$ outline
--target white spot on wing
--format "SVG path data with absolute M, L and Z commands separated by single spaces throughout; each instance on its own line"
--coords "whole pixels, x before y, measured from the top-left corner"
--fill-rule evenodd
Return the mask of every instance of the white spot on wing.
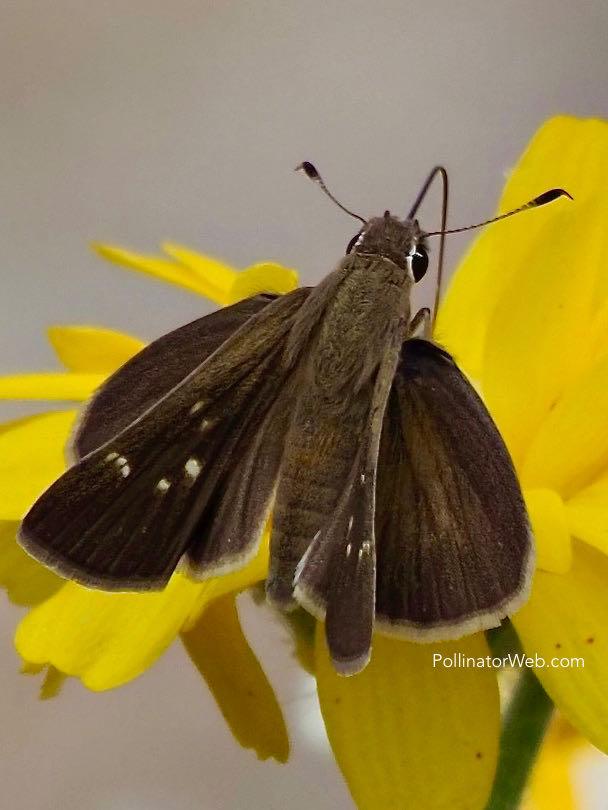
M 364 555 L 368 555 L 371 551 L 371 545 L 370 541 L 364 541 L 358 553 L 358 559 L 361 560 Z
M 112 452 L 107 455 L 105 460 L 109 462 L 113 462 L 120 472 L 125 479 L 130 474 L 131 470 L 126 457 L 122 456 L 115 452 Z
M 194 480 L 197 478 L 200 473 L 201 469 L 201 465 L 200 461 L 196 458 L 192 456 L 186 463 L 184 467 L 185 471 L 188 476 Z
M 169 480 L 165 478 L 161 478 L 156 485 L 156 490 L 163 494 L 170 488 L 171 484 Z
M 204 401 L 197 401 L 191 408 L 189 413 L 192 415 L 196 414 L 196 413 L 202 409 L 204 405 Z

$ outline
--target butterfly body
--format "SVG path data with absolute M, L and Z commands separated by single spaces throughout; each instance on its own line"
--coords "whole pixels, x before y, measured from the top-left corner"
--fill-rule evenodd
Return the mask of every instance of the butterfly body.
M 200 579 L 243 566 L 256 552 L 269 515 L 273 514 L 267 592 L 271 603 L 288 610 L 299 604 L 324 621 L 334 665 L 344 675 L 359 671 L 369 660 L 373 627 L 423 641 L 451 638 L 495 625 L 526 598 L 534 559 L 525 508 L 508 453 L 482 402 L 447 353 L 429 341 L 412 338 L 410 289 L 426 268 L 424 236 L 415 220 L 400 220 L 387 214 L 366 222 L 337 268 L 315 288 L 301 288 L 283 296 L 259 295 L 189 324 L 152 343 L 108 380 L 86 409 L 74 438 L 75 464 L 40 498 L 23 521 L 21 543 L 32 554 L 61 573 L 89 586 L 115 590 L 162 589 L 179 564 Z
M 270 576 L 266 587 L 272 601 L 283 607 L 295 606 L 293 581 L 297 566 L 313 538 L 337 509 L 340 493 L 335 484 L 349 474 L 356 454 L 372 454 L 372 447 L 362 447 L 368 436 L 375 385 L 381 364 L 389 346 L 401 346 L 406 336 L 410 313 L 409 296 L 411 284 L 406 269 L 381 256 L 352 254 L 345 258 L 331 276 L 311 293 L 300 315 L 304 322 L 311 323 L 307 309 L 324 312 L 300 368 L 292 418 L 287 438 L 275 504 Z

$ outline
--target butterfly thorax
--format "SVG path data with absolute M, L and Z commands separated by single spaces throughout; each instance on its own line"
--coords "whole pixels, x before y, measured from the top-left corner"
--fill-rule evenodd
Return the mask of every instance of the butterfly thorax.
M 384 216 L 371 218 L 364 226 L 352 248 L 352 253 L 370 255 L 386 258 L 407 272 L 408 268 L 407 258 L 416 246 L 424 242 L 423 234 L 420 229 L 417 220 L 401 220 L 393 216 L 387 211 Z
M 346 387 L 353 393 L 372 381 L 390 336 L 398 329 L 404 338 L 410 313 L 410 298 L 411 281 L 406 270 L 383 257 L 374 255 L 351 254 L 346 256 L 332 275 L 339 281 L 333 284 L 330 276 L 324 304 L 324 316 L 319 322 L 308 357 L 309 382 L 314 389 L 325 396 L 339 395 Z

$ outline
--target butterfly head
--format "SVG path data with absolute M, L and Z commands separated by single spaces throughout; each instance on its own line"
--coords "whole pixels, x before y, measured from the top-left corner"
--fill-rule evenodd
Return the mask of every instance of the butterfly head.
M 428 267 L 428 253 L 423 234 L 416 219 L 409 219 L 401 220 L 386 211 L 382 217 L 375 217 L 368 220 L 350 242 L 346 250 L 347 254 L 351 253 L 381 256 L 390 260 L 407 272 L 414 282 L 420 281 L 425 274 Z
M 416 219 L 412 218 L 401 220 L 386 211 L 382 217 L 373 217 L 368 220 L 342 205 L 328 189 L 316 168 L 312 163 L 305 161 L 296 167 L 296 171 L 301 171 L 318 185 L 329 198 L 343 211 L 361 222 L 362 226 L 347 246 L 346 253 L 374 255 L 389 259 L 405 271 L 413 282 L 418 282 L 423 278 L 428 267 L 428 254 L 425 242 L 425 235 L 421 230 Z
M 445 168 L 439 165 L 433 169 L 419 194 L 406 219 L 401 220 L 386 211 L 383 217 L 375 217 L 368 220 L 349 209 L 336 199 L 328 189 L 316 168 L 311 162 L 305 161 L 296 167 L 296 171 L 303 171 L 309 179 L 313 180 L 336 205 L 345 212 L 362 223 L 362 227 L 348 244 L 346 253 L 376 255 L 389 259 L 405 271 L 413 282 L 418 282 L 423 278 L 428 267 L 428 251 L 426 245 L 426 237 L 441 236 L 437 288 L 437 297 L 441 288 L 441 276 L 443 249 L 443 240 L 446 234 L 459 233 L 493 223 L 532 208 L 542 206 L 564 196 L 574 199 L 565 189 L 553 188 L 512 210 L 476 224 L 458 228 L 446 229 L 448 180 Z M 422 232 L 415 215 L 433 179 L 438 175 L 442 175 L 444 192 L 443 201 L 442 225 L 439 231 Z

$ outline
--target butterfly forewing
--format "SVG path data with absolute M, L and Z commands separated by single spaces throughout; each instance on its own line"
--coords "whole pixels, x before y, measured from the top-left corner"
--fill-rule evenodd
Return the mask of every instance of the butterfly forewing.
M 63 573 L 86 584 L 121 590 L 163 587 L 194 536 L 200 544 L 205 542 L 206 525 L 200 521 L 204 513 L 208 525 L 213 521 L 213 512 L 205 509 L 218 494 L 218 487 L 227 486 L 229 469 L 235 467 L 236 448 L 243 452 L 258 439 L 256 415 L 269 409 L 290 372 L 280 359 L 293 318 L 309 292 L 304 288 L 271 303 L 249 319 L 211 355 L 165 395 L 122 430 L 71 468 L 40 498 L 23 521 L 21 542 L 30 553 Z M 252 527 L 234 550 L 216 545 L 214 553 L 205 557 L 205 564 L 212 568 L 216 557 L 225 564 L 232 555 L 235 565 L 242 559 L 245 548 L 260 537 L 256 527 Z M 268 477 L 261 488 L 271 494 L 275 482 Z M 80 435 L 91 441 L 102 432 L 87 433 L 86 426 Z M 271 477 L 276 474 L 276 467 L 268 471 Z M 260 495 L 265 503 L 270 495 Z M 272 425 L 266 425 L 270 437 Z
M 219 310 L 176 329 L 149 344 L 111 376 L 96 393 L 83 412 L 73 437 L 72 449 L 76 458 L 82 458 L 114 437 L 183 381 L 186 376 L 198 367 L 236 331 L 278 296 L 269 294 L 260 294 Z

